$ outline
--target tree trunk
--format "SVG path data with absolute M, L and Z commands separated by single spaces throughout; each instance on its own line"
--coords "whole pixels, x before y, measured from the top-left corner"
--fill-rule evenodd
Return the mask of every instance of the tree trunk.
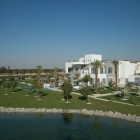
M 115 86 L 115 90 L 118 91 L 118 82 L 117 73 L 114 75 L 116 75 L 115 78 L 116 79 Z
M 95 91 L 97 95 L 98 93 L 98 71 L 96 69 L 95 78 Z

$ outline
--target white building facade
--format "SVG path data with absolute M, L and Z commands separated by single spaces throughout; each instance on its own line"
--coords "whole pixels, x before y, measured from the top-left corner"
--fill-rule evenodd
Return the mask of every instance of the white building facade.
M 114 66 L 112 63 L 112 61 L 102 61 L 102 55 L 94 54 L 88 54 L 90 55 L 85 55 L 85 57 L 84 58 L 80 58 L 78 62 L 66 62 L 65 67 L 65 69 L 66 73 L 70 73 L 72 80 L 74 78 L 76 73 L 80 74 L 79 75 L 79 79 L 82 79 L 85 75 L 89 75 L 92 79 L 91 84 L 94 84 L 95 80 L 95 74 L 92 67 L 91 62 L 93 62 L 96 60 L 98 60 L 102 62 L 102 66 L 99 68 L 98 75 L 98 80 L 100 85 L 104 85 L 107 86 L 110 81 L 115 82 L 115 71 Z M 133 78 L 131 77 L 137 74 L 137 76 L 136 78 L 138 79 L 140 75 L 140 63 L 133 63 L 129 61 L 119 61 L 118 70 L 118 85 L 121 86 L 126 86 L 124 85 L 128 82 L 131 82 Z

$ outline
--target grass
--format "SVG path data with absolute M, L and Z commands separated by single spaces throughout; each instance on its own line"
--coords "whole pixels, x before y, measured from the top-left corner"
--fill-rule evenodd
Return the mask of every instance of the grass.
M 129 114 L 133 114 L 140 115 L 140 107 L 134 106 L 123 105 L 121 104 L 109 102 L 102 101 L 94 99 L 90 99 L 91 104 L 90 105 L 86 104 L 86 101 L 81 98 L 77 95 L 71 95 L 71 98 L 68 100 L 72 103 L 66 104 L 66 103 L 61 101 L 62 97 L 62 92 L 48 90 L 44 92 L 43 96 L 41 101 L 38 101 L 34 96 L 37 94 L 34 92 L 29 96 L 24 96 L 28 93 L 27 92 L 26 90 L 21 90 L 15 89 L 18 90 L 14 93 L 11 93 L 11 89 L 7 89 L 7 91 L 8 95 L 4 95 L 5 91 L 6 90 L 1 87 L 0 88 L 0 106 L 3 107 L 15 107 L 34 108 L 47 108 L 49 109 L 54 108 L 61 109 L 59 108 L 66 109 L 83 109 L 94 110 L 111 111 L 115 112 L 116 111 L 122 113 Z
M 106 99 L 114 101 L 119 101 L 120 102 L 127 103 L 135 105 L 140 105 L 140 96 L 136 95 L 130 94 L 128 98 L 126 99 L 128 100 L 122 100 L 123 98 L 123 96 L 113 95 L 101 97 L 100 98 Z
M 101 94 L 111 93 L 115 91 L 115 88 L 113 86 L 112 88 L 108 87 L 99 87 L 98 89 L 98 93 Z M 80 93 L 80 90 L 74 90 L 74 92 L 79 93 Z M 93 94 L 95 94 L 95 89 L 92 89 Z
M 98 90 L 99 93 L 102 94 L 110 93 L 116 91 L 114 89 L 107 87 L 99 87 Z M 79 93 L 80 93 L 80 90 L 74 90 L 74 92 Z M 95 93 L 95 89 L 91 89 L 92 92 Z

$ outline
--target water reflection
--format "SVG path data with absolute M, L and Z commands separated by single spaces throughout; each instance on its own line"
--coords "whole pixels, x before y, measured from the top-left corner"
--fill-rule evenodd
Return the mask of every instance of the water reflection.
M 117 118 L 112 118 L 112 126 L 115 127 L 119 127 L 120 125 L 120 120 Z
M 95 116 L 94 120 L 93 121 L 93 130 L 97 132 L 100 132 L 102 129 L 102 124 L 98 116 Z
M 73 114 L 71 113 L 64 113 L 62 114 L 64 121 L 69 123 L 72 122 L 73 118 Z

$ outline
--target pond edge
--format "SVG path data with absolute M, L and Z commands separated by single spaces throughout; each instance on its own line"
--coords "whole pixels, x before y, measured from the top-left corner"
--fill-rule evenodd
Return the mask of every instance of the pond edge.
M 99 116 L 108 117 L 122 119 L 130 121 L 134 121 L 135 122 L 140 123 L 140 116 L 128 114 L 122 114 L 118 112 L 107 111 L 105 112 L 99 110 L 95 110 L 79 109 L 60 109 L 52 108 L 54 109 L 40 108 L 14 108 L 10 107 L 6 108 L 4 107 L 0 107 L 0 113 L 70 113 L 77 114 L 92 115 Z

